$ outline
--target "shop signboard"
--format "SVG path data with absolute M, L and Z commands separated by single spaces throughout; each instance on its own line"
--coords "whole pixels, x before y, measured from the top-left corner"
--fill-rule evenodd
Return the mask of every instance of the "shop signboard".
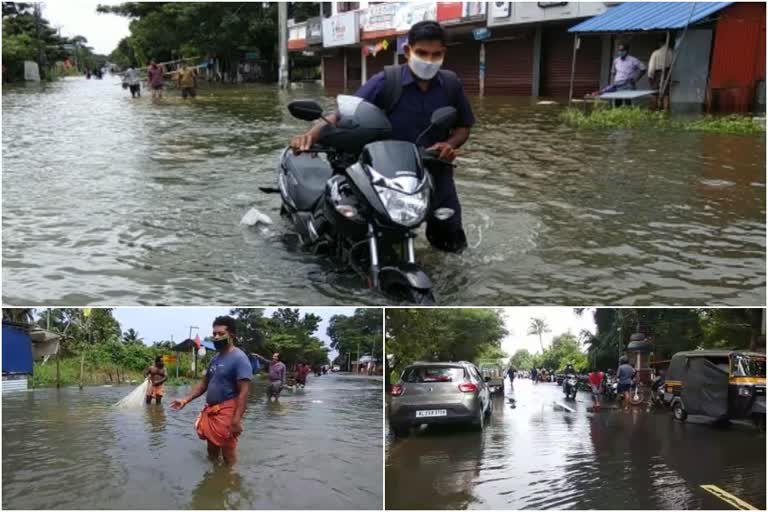
M 491 6 L 491 18 L 508 18 L 510 15 L 510 2 L 493 2 Z
M 487 10 L 488 2 L 463 2 L 463 17 L 467 20 L 472 19 L 485 18 Z
M 488 39 L 491 37 L 491 31 L 486 27 L 482 27 L 473 30 L 473 37 L 476 41 L 480 41 Z
M 602 13 L 608 9 L 608 5 L 604 2 L 492 2 L 488 19 L 488 26 L 518 24 L 592 17 Z
M 307 20 L 306 36 L 305 40 L 308 45 L 316 45 L 322 43 L 322 17 L 316 17 Z
M 369 7 L 361 11 L 360 26 L 363 32 L 387 31 L 395 29 L 395 20 L 396 14 L 401 5 L 399 2 L 389 2 L 370 5 Z
M 404 32 L 409 30 L 412 25 L 421 21 L 433 20 L 437 20 L 437 7 L 435 2 L 417 3 L 406 2 L 401 4 L 395 15 L 395 29 L 399 32 Z
M 437 2 L 437 22 L 451 22 L 460 21 L 463 16 L 464 10 L 463 2 Z
M 391 3 L 374 4 L 361 11 L 360 25 L 363 33 L 376 32 L 380 36 L 408 31 L 412 25 L 420 21 L 431 20 L 437 20 L 437 4 L 433 2 L 395 2 Z
M 322 35 L 324 47 L 332 47 L 356 44 L 359 40 L 360 33 L 358 21 L 358 15 L 357 11 L 349 11 L 332 17 L 323 19 L 322 24 Z

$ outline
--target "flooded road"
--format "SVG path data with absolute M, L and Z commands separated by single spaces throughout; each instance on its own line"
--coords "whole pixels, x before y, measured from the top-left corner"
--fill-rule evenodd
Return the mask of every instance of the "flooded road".
M 48 389 L 2 395 L 3 419 L 2 501 L 3 509 L 381 509 L 383 501 L 381 452 L 382 381 L 332 375 L 310 378 L 306 390 L 283 394 L 279 404 L 265 402 L 264 384 L 253 384 L 243 423 L 245 429 L 238 446 L 239 461 L 232 471 L 207 459 L 205 442 L 200 440 L 193 429 L 193 421 L 203 404 L 202 397 L 179 412 L 171 411 L 166 405 L 189 390 L 185 388 L 167 388 L 166 404 L 130 411 L 113 410 L 110 406 L 133 389 L 126 387 L 71 388 L 62 390 Z
M 563 402 L 561 388 L 551 383 L 534 385 L 529 381 L 515 381 L 515 392 L 495 399 L 492 419 L 482 434 L 459 428 L 429 428 L 397 442 L 388 434 L 386 470 L 386 508 L 395 509 L 732 509 L 730 505 L 702 489 L 701 485 L 713 484 L 759 509 L 766 508 L 766 435 L 739 423 L 721 431 L 691 419 L 686 424 L 676 423 L 668 412 L 650 413 L 639 411 L 604 410 L 596 414 L 586 411 L 592 400 L 588 393 L 579 392 L 573 414 L 554 407 L 553 401 Z M 510 398 L 516 399 L 516 408 L 511 407 Z
M 387 300 L 363 289 L 357 277 L 335 273 L 331 264 L 299 251 L 286 241 L 287 224 L 278 217 L 279 197 L 260 193 L 258 186 L 274 186 L 274 164 L 288 139 L 309 125 L 290 116 L 285 107 L 289 99 L 322 95 L 318 87 L 286 92 L 266 86 L 201 90 L 197 101 L 184 102 L 173 93 L 156 105 L 148 96 L 134 101 L 110 76 L 104 80 L 69 79 L 39 88 L 3 87 L 3 301 L 9 304 L 177 304 L 382 304 Z M 434 280 L 439 304 L 678 305 L 688 304 L 761 305 L 765 303 L 765 137 L 626 131 L 577 131 L 560 125 L 557 106 L 535 106 L 526 98 L 474 98 L 478 122 L 459 162 L 458 185 L 470 247 L 462 256 L 432 252 L 422 235 L 417 239 L 417 256 Z M 264 228 L 239 225 L 242 218 L 253 207 L 270 216 L 275 224 Z

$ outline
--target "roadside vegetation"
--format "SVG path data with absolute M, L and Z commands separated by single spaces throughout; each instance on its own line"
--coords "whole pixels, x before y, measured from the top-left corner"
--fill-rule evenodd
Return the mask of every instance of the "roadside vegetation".
M 569 107 L 560 113 L 560 121 L 569 126 L 585 129 L 613 129 L 617 128 L 638 129 L 672 130 L 698 132 L 708 132 L 724 134 L 741 134 L 752 135 L 765 133 L 765 120 L 755 120 L 750 116 L 738 115 L 716 116 L 709 115 L 693 118 L 679 118 L 671 117 L 664 113 L 639 107 L 628 107 L 612 108 L 604 106 L 596 106 L 593 110 L 587 111 L 574 107 Z
M 123 331 L 112 310 L 91 308 L 11 309 L 5 308 L 2 320 L 20 324 L 33 324 L 62 335 L 59 354 L 42 361 L 36 361 L 31 382 L 33 387 L 55 386 L 57 382 L 57 356 L 60 386 L 83 385 L 113 385 L 141 382 L 144 372 L 157 356 L 172 355 L 176 357 L 176 363 L 166 364 L 169 385 L 187 385 L 195 382 L 215 351 L 209 350 L 199 363 L 197 377 L 192 371 L 193 355 L 189 352 L 173 352 L 175 343 L 169 340 L 161 340 L 148 344 L 133 327 Z M 268 317 L 261 308 L 243 309 L 229 311 L 238 323 L 238 339 L 236 345 L 248 353 L 255 352 L 269 358 L 273 352 L 280 352 L 282 360 L 290 367 L 301 360 L 315 366 L 329 364 L 329 348 L 315 334 L 319 328 L 321 317 L 310 313 L 302 314 L 299 309 L 281 308 Z M 328 335 L 331 339 L 331 347 L 340 353 L 333 363 L 344 367 L 349 360 L 356 360 L 358 355 L 372 355 L 380 361 L 382 356 L 382 312 L 378 309 L 356 309 L 353 315 L 335 315 L 329 319 Z
M 15 82 L 24 80 L 24 61 L 36 61 L 40 68 L 40 76 L 42 80 L 53 80 L 62 76 L 82 74 L 86 67 L 92 69 L 102 66 L 106 63 L 106 56 L 95 54 L 92 48 L 87 45 L 87 39 L 80 35 L 69 38 L 60 36 L 55 28 L 51 27 L 49 20 L 45 19 L 35 8 L 33 3 L 21 2 L 2 2 L 2 14 L 3 18 L 2 35 L 3 82 Z
M 519 370 L 528 370 L 535 368 L 561 369 L 570 361 L 578 371 L 586 370 L 593 364 L 602 369 L 616 367 L 621 349 L 629 343 L 630 336 L 638 330 L 653 341 L 655 358 L 659 360 L 670 359 L 675 352 L 706 348 L 756 350 L 761 333 L 761 310 L 757 308 L 704 309 L 688 308 L 633 308 L 623 309 L 597 308 L 593 313 L 597 329 L 597 333 L 581 332 L 578 336 L 568 333 L 555 337 L 549 347 L 543 348 L 542 352 L 533 354 L 524 349 L 516 351 L 510 359 L 510 365 Z M 584 310 L 576 310 L 582 314 Z

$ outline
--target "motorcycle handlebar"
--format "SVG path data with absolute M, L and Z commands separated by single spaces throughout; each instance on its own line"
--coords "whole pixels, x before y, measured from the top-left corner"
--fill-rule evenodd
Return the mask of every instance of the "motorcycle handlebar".
M 453 163 L 439 158 L 439 152 L 436 150 L 431 150 L 424 148 L 419 148 L 422 160 L 426 163 L 434 162 L 444 166 L 454 167 Z

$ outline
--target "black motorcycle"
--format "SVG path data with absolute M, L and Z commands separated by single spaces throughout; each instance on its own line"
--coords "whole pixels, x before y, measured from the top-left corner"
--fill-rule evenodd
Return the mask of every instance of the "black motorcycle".
M 325 123 L 316 144 L 306 153 L 297 155 L 288 147 L 282 154 L 278 167 L 278 189 L 282 198 L 281 213 L 290 219 L 303 247 L 317 254 L 326 254 L 357 272 L 369 286 L 394 299 L 421 304 L 434 304 L 432 281 L 416 262 L 414 244 L 415 232 L 431 215 L 444 221 L 456 213 L 448 208 L 432 209 L 433 186 L 430 172 L 439 172 L 452 164 L 439 160 L 434 153 L 409 142 L 391 140 L 391 126 L 385 112 L 358 97 L 338 96 L 337 123 L 329 123 L 317 101 L 297 100 L 290 103 L 288 109 L 294 117 L 308 121 L 323 119 Z M 447 133 L 456 121 L 457 113 L 454 107 L 444 107 L 433 112 L 430 125 L 418 139 L 435 129 Z

